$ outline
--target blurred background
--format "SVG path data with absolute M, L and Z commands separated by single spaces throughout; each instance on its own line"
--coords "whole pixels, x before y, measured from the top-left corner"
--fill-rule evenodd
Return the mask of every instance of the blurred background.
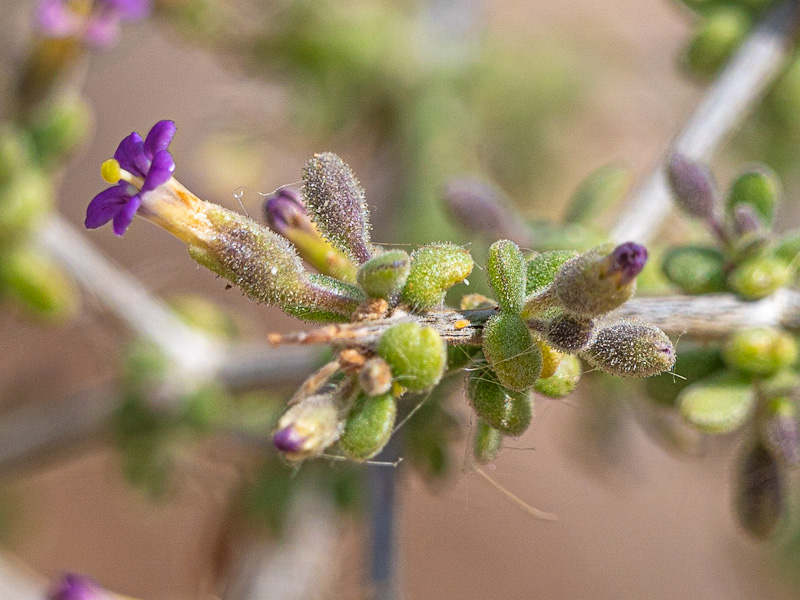
M 179 129 L 172 147 L 177 177 L 201 198 L 258 215 L 263 194 L 298 180 L 303 162 L 315 152 L 334 150 L 352 166 L 367 191 L 377 242 L 402 243 L 449 239 L 472 242 L 448 223 L 438 206 L 438 192 L 450 176 L 471 172 L 500 183 L 526 217 L 557 217 L 582 178 L 607 162 L 628 165 L 636 178 L 643 178 L 657 162 L 704 90 L 677 68 L 693 21 L 684 6 L 665 0 L 459 2 L 354 3 L 324 10 L 310 3 L 290 14 L 278 1 L 272 8 L 244 5 L 231 27 L 217 27 L 216 17 L 185 18 L 188 3 L 161 2 L 154 18 L 124 27 L 118 45 L 89 58 L 82 91 L 94 110 L 88 142 L 66 163 L 58 185 L 57 207 L 69 222 L 82 225 L 87 202 L 104 187 L 98 168 L 130 130 L 145 131 L 159 119 L 174 119 Z M 729 473 L 734 445 L 724 438 L 713 440 L 701 456 L 689 458 L 665 451 L 636 425 L 621 397 L 632 391 L 585 383 L 564 401 L 539 400 L 532 428 L 486 470 L 501 484 L 533 505 L 560 515 L 557 523 L 536 522 L 465 468 L 463 439 L 455 444 L 450 474 L 431 483 L 408 469 L 403 474 L 400 502 L 401 581 L 408 598 L 790 598 L 800 596 L 796 565 L 777 559 L 775 551 L 741 537 L 729 509 Z M 143 599 L 201 598 L 225 551 L 231 520 L 231 498 L 248 470 L 239 448 L 214 447 L 178 460 L 169 493 L 154 499 L 125 480 L 118 448 L 105 436 L 98 436 L 3 476 L 0 484 L 3 550 L 47 578 L 66 570 L 86 572 L 111 589 Z M 7 411 L 34 403 L 44 406 L 116 381 L 131 335 L 88 295 L 75 316 L 57 325 L 32 321 L 8 304 L 0 317 L 0 408 Z M 276 309 L 256 306 L 189 259 L 181 243 L 139 219 L 121 240 L 105 229 L 88 233 L 91 242 L 160 297 L 198 294 L 223 306 L 249 340 L 302 326 Z M 336 524 L 336 554 L 319 564 L 322 585 L 313 598 L 359 598 L 365 548 L 361 520 L 351 514 Z M 1 68 L 8 73 L 31 31 L 32 2 L 0 3 Z M 257 28 L 249 14 L 271 20 L 262 44 L 241 49 Z M 614 430 L 601 452 L 595 442 L 604 426 Z M 470 417 L 459 400 L 451 403 L 464 422 Z M 372 27 L 373 39 L 347 38 Z M 756 154 L 754 145 L 727 156 Z M 731 169 L 724 156 L 717 163 L 723 174 Z

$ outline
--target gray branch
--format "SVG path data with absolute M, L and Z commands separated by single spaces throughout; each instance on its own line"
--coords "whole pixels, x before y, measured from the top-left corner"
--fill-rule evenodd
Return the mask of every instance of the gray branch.
M 704 97 L 672 144 L 670 151 L 678 151 L 694 160 L 708 160 L 724 138 L 746 117 L 759 99 L 781 71 L 790 54 L 800 15 L 800 4 L 795 0 L 784 0 L 771 9 L 730 61 Z M 666 180 L 664 159 L 652 174 L 633 194 L 611 233 L 612 239 L 619 242 L 631 240 L 647 243 L 657 231 L 671 208 L 671 199 Z

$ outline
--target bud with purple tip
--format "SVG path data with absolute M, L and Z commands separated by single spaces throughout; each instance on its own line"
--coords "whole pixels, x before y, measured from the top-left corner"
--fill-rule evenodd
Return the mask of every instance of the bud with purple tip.
M 280 419 L 273 437 L 273 444 L 290 460 L 303 460 L 320 454 L 339 439 L 344 429 L 344 422 L 340 415 L 339 398 L 334 394 L 318 394 L 304 399 L 287 410 Z

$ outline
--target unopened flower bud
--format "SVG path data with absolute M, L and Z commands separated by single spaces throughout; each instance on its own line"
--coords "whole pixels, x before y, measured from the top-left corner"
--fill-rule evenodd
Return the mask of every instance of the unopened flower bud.
M 501 384 L 513 390 L 524 391 L 533 386 L 542 371 L 542 356 L 538 345 L 533 339 L 524 321 L 516 315 L 507 313 L 500 313 L 489 319 L 484 327 L 483 334 L 483 352 L 488 362 Z
M 590 317 L 601 315 L 617 308 L 631 297 L 635 289 L 635 278 L 645 266 L 647 259 L 647 250 L 639 244 L 629 242 L 619 245 L 606 255 L 601 248 L 593 250 L 564 263 L 554 278 L 553 289 L 559 305 L 569 312 Z
M 307 212 L 300 193 L 295 189 L 287 187 L 280 189 L 266 199 L 263 206 L 264 219 L 272 230 L 288 238 L 287 232 L 293 229 L 301 229 L 310 233 L 314 231 L 313 223 L 308 219 Z
M 595 321 L 589 318 L 572 315 L 568 313 L 562 313 L 549 321 L 543 333 L 549 345 L 557 350 L 571 354 L 580 352 L 589 346 L 593 339 L 596 329 Z
M 798 420 L 797 409 L 793 399 L 782 396 L 770 399 L 766 404 L 761 420 L 761 436 L 765 444 L 781 462 L 787 465 L 795 465 L 800 463 L 800 424 Z
M 273 437 L 273 444 L 290 460 L 303 460 L 320 454 L 339 439 L 344 427 L 339 415 L 339 408 L 336 397 L 329 394 L 319 394 L 307 398 L 287 410 L 280 419 Z
M 534 294 L 541 291 L 553 282 L 554 277 L 564 263 L 577 256 L 576 252 L 569 250 L 555 250 L 544 252 L 536 255 L 527 261 L 526 295 Z
M 752 383 L 745 376 L 729 373 L 722 374 L 708 378 L 688 386 L 678 395 L 677 402 L 681 415 L 701 431 L 713 434 L 725 434 L 738 430 L 749 417 L 755 401 L 755 395 Z
M 791 275 L 791 271 L 786 263 L 778 258 L 770 256 L 757 256 L 740 263 L 729 275 L 727 281 L 728 287 L 742 298 L 746 300 L 756 300 L 767 297 L 788 283 Z
M 759 540 L 767 539 L 772 535 L 780 522 L 786 508 L 786 483 L 779 464 L 768 448 L 758 442 L 745 450 L 739 461 L 734 479 L 734 509 L 739 524 L 748 534 Z
M 676 153 L 671 156 L 667 169 L 668 180 L 678 206 L 690 215 L 702 219 L 711 219 L 718 201 L 718 194 L 715 181 L 707 167 L 690 159 L 682 154 Z
M 496 458 L 499 450 L 502 446 L 503 436 L 501 432 L 494 428 L 480 417 L 477 422 L 474 441 L 473 452 L 476 461 L 481 464 L 489 462 Z
M 532 402 L 527 392 L 522 393 L 509 390 L 500 385 L 491 370 L 487 369 L 471 372 L 468 383 L 468 397 L 478 416 L 503 435 L 518 436 L 525 432 L 530 424 L 532 417 Z
M 493 238 L 504 237 L 526 246 L 530 240 L 530 232 L 522 225 L 523 221 L 503 192 L 489 183 L 473 178 L 459 178 L 448 183 L 443 192 L 444 204 L 450 214 L 459 225 L 469 232 Z
M 501 310 L 509 313 L 518 314 L 522 309 L 526 288 L 527 264 L 517 244 L 509 240 L 501 240 L 492 244 L 488 251 L 487 264 L 487 276 Z
M 379 357 L 373 357 L 366 362 L 359 372 L 359 382 L 362 390 L 369 396 L 378 396 L 386 393 L 391 389 L 392 379 L 391 369 L 386 361 Z
M 657 327 L 648 323 L 629 320 L 624 320 L 599 329 L 591 346 L 580 355 L 599 370 L 622 377 L 649 377 L 668 370 L 673 366 L 675 359 L 675 352 L 671 342 L 664 332 Z
M 580 379 L 582 372 L 582 367 L 579 357 L 572 355 L 564 355 L 558 365 L 554 373 L 548 377 L 537 380 L 534 386 L 535 391 L 548 397 L 555 398 L 561 398 L 570 394 L 576 387 Z
M 402 300 L 416 309 L 424 309 L 431 308 L 441 305 L 444 301 L 445 293 L 453 286 L 465 280 L 472 271 L 474 262 L 467 249 L 447 242 L 431 244 L 421 247 L 412 253 L 410 271 L 401 295 Z
M 366 262 L 372 254 L 369 231 L 369 213 L 366 203 L 364 191 L 351 169 L 340 157 L 332 153 L 323 153 L 316 155 L 307 162 L 303 169 L 303 197 L 314 222 L 325 237 L 336 247 L 359 264 Z
M 663 259 L 663 272 L 669 280 L 683 291 L 690 294 L 704 294 L 721 292 L 725 290 L 725 257 L 717 248 L 694 246 L 683 246 L 672 249 Z
M 372 257 L 359 268 L 357 275 L 358 283 L 368 296 L 387 298 L 399 292 L 405 284 L 410 270 L 410 257 L 404 250 L 391 250 Z
M 389 440 L 395 424 L 397 410 L 396 401 L 392 394 L 387 394 L 371 397 L 361 393 L 355 401 L 346 418 L 344 431 L 338 443 L 341 450 L 348 457 L 354 460 L 363 461 L 373 457 L 380 452 Z
M 55 584 L 49 592 L 47 596 L 47 600 L 109 600 L 109 595 L 95 582 L 91 578 L 75 573 L 68 573 L 61 577 Z
M 798 355 L 798 347 L 793 337 L 780 329 L 768 327 L 760 327 L 740 330 L 731 335 L 724 345 L 723 354 L 724 359 L 728 366 L 748 374 L 767 377 L 772 375 L 796 362 Z
M 422 327 L 417 323 L 402 323 L 391 327 L 384 332 L 377 347 L 377 353 L 388 363 L 395 378 L 400 385 L 413 392 L 423 391 L 432 387 L 438 383 L 443 375 L 447 360 L 446 346 L 438 332 L 430 327 Z

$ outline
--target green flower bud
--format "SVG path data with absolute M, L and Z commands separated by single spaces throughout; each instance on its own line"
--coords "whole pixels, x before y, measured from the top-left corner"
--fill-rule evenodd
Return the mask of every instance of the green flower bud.
M 579 357 L 572 355 L 564 355 L 555 371 L 550 377 L 538 379 L 534 386 L 535 391 L 548 397 L 555 398 L 561 398 L 570 394 L 576 388 L 582 373 L 582 367 Z
M 526 289 L 526 278 L 527 266 L 524 258 L 518 246 L 510 240 L 501 240 L 492 244 L 488 251 L 487 264 L 487 276 L 501 310 L 510 313 L 518 314 L 522 310 Z
M 490 370 L 483 369 L 470 374 L 468 385 L 468 394 L 470 401 L 478 416 L 503 435 L 520 436 L 528 427 L 532 418 L 532 403 L 528 393 L 513 392 L 500 385 Z
M 553 288 L 559 305 L 569 312 L 590 317 L 604 314 L 617 308 L 631 297 L 635 289 L 635 278 L 641 271 L 647 261 L 647 252 L 645 247 L 629 242 L 618 246 L 609 254 L 605 247 L 598 248 L 568 261 L 561 267 L 554 279 Z
M 675 363 L 671 373 L 664 373 L 647 379 L 645 386 L 646 391 L 651 400 L 665 406 L 674 406 L 680 392 L 688 386 L 701 380 L 725 368 L 719 349 L 715 346 L 705 346 L 682 350 L 677 354 Z
M 788 283 L 791 273 L 786 263 L 778 258 L 767 256 L 762 256 L 749 259 L 737 266 L 730 274 L 727 281 L 728 287 L 745 300 L 757 300 L 768 296 Z
M 724 434 L 735 431 L 741 427 L 747 419 L 755 402 L 755 393 L 751 382 L 745 377 L 728 373 L 724 373 L 687 386 L 679 395 L 677 401 L 680 412 L 687 420 L 699 429 L 707 433 Z
M 675 351 L 669 338 L 656 326 L 643 322 L 625 320 L 600 328 L 591 346 L 580 355 L 599 370 L 622 377 L 649 377 L 669 370 L 675 362 Z
M 43 216 L 51 209 L 54 195 L 54 191 L 51 178 L 39 170 L 31 168 L 17 171 L 4 184 L 0 184 L 0 243 L 6 243 L 20 238 L 40 223 Z
M 780 522 L 786 508 L 786 492 L 784 476 L 778 463 L 770 451 L 763 444 L 758 443 L 745 450 L 739 461 L 734 479 L 734 508 L 739 525 L 750 535 L 759 540 L 767 539 L 772 535 Z
M 706 78 L 711 77 L 726 61 L 745 36 L 750 26 L 750 20 L 746 12 L 737 8 L 726 6 L 709 12 L 706 20 L 697 30 L 686 51 L 685 62 L 690 71 L 697 77 Z
M 769 327 L 759 327 L 745 330 L 740 330 L 731 335 L 726 342 L 723 349 L 723 357 L 728 366 L 744 373 L 764 377 L 768 377 L 795 363 L 798 355 L 797 345 L 793 337 L 787 333 L 778 329 Z
M 366 203 L 364 191 L 349 166 L 333 153 L 316 154 L 303 168 L 303 196 L 310 214 L 322 234 L 337 248 L 360 264 L 366 262 L 371 256 L 369 229 L 369 213 Z
M 544 333 L 548 344 L 559 351 L 572 354 L 577 353 L 587 348 L 593 340 L 596 330 L 595 322 L 591 319 L 563 313 L 548 321 Z
M 391 327 L 384 332 L 377 347 L 377 353 L 388 363 L 395 378 L 400 385 L 413 392 L 426 390 L 437 384 L 443 375 L 447 360 L 446 346 L 438 332 L 430 327 L 422 327 L 417 323 L 402 323 Z
M 783 396 L 770 399 L 765 406 L 760 420 L 761 426 L 760 437 L 776 458 L 786 465 L 795 465 L 800 463 L 800 425 L 798 421 L 797 408 L 791 398 Z
M 370 397 L 365 394 L 360 394 L 355 401 L 347 416 L 344 431 L 339 441 L 339 447 L 346 456 L 354 460 L 363 461 L 373 457 L 384 447 L 389 440 L 396 420 L 397 406 L 394 397 L 390 394 L 386 394 Z
M 204 204 L 204 211 L 211 228 L 211 233 L 204 232 L 189 244 L 189 253 L 197 262 L 235 284 L 250 298 L 258 302 L 274 305 L 299 318 L 314 321 L 349 321 L 352 313 L 364 298 L 363 293 L 356 287 L 327 276 L 308 273 L 292 245 L 283 237 L 244 216 L 215 205 Z
M 563 264 L 569 260 L 577 256 L 577 252 L 566 250 L 553 250 L 555 251 L 544 252 L 535 256 L 527 261 L 526 296 L 540 292 L 553 282 L 554 277 Z
M 447 349 L 448 356 L 447 363 L 447 369 L 452 371 L 453 370 L 464 368 L 471 363 L 476 356 L 480 353 L 481 349 L 479 346 L 461 345 L 452 345 L 448 344 Z
M 338 400 L 329 394 L 320 394 L 306 398 L 288 409 L 280 418 L 273 439 L 275 446 L 290 460 L 303 460 L 321 454 L 340 438 L 345 424 L 340 420 Z
M 667 168 L 667 178 L 677 205 L 687 213 L 697 218 L 706 219 L 713 217 L 715 207 L 718 200 L 717 188 L 713 176 L 706 166 L 694 161 L 679 153 L 675 153 L 670 158 Z
M 45 165 L 51 165 L 62 159 L 86 140 L 92 127 L 92 112 L 87 103 L 78 97 L 66 97 L 59 100 L 53 105 L 47 107 L 31 120 L 32 125 L 31 132 L 34 148 L 40 164 Z
M 496 458 L 499 450 L 502 445 L 503 437 L 501 432 L 493 428 L 485 421 L 479 418 L 477 422 L 474 441 L 473 452 L 476 461 L 481 464 L 490 462 Z
M 410 271 L 405 285 L 401 294 L 401 300 L 416 309 L 423 309 L 432 308 L 443 304 L 445 294 L 449 288 L 465 280 L 472 271 L 474 263 L 467 249 L 450 243 L 437 243 L 424 246 L 412 253 Z
M 392 382 L 392 373 L 388 363 L 379 357 L 373 357 L 366 362 L 359 372 L 359 382 L 362 390 L 369 396 L 377 396 L 385 394 L 390 391 Z
M 580 223 L 592 225 L 602 212 L 607 208 L 614 205 L 623 199 L 630 186 L 631 180 L 630 170 L 613 164 L 599 167 L 592 172 L 581 182 L 570 200 L 563 220 L 568 223 Z
M 77 292 L 72 282 L 51 259 L 30 248 L 20 247 L 4 253 L 0 259 L 0 287 L 6 296 L 11 297 L 34 316 L 50 321 L 62 321 L 74 314 L 77 307 L 78 297 Z
M 369 297 L 381 297 L 386 298 L 400 291 L 404 285 L 408 276 L 410 268 L 410 257 L 404 250 L 391 250 L 373 257 L 363 264 L 359 269 L 357 275 L 357 282 Z
M 700 294 L 717 293 L 725 290 L 726 275 L 725 270 L 725 257 L 719 250 L 710 247 L 690 246 L 683 246 L 672 249 L 664 258 L 663 265 L 663 272 L 669 280 L 683 291 L 690 294 Z
M 516 315 L 507 313 L 500 313 L 489 319 L 484 327 L 483 334 L 483 352 L 488 362 L 501 384 L 513 390 L 524 391 L 533 386 L 542 371 L 542 356 L 538 346 L 533 339 L 524 321 Z
M 781 193 L 781 187 L 780 182 L 776 174 L 765 166 L 759 165 L 758 170 L 743 173 L 732 183 L 727 200 L 728 211 L 733 211 L 734 207 L 744 204 L 753 208 L 764 226 L 768 227 L 772 224 L 775 206 L 779 200 Z

